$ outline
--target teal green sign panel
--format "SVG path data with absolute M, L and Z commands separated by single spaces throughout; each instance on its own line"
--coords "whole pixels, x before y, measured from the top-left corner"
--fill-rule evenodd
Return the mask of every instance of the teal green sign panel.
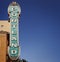
M 10 45 L 8 49 L 9 56 L 12 60 L 16 60 L 19 56 L 19 29 L 18 31 L 19 27 L 19 7 L 17 6 L 9 6 L 9 12 L 10 24 Z
M 9 52 L 11 58 L 16 58 L 14 57 L 19 58 L 16 56 L 19 56 L 19 47 L 10 47 Z

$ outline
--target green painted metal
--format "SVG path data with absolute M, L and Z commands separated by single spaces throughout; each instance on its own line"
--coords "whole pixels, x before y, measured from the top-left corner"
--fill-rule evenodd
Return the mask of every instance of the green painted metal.
M 9 57 L 13 60 L 14 60 L 18 59 L 20 51 L 19 48 L 20 50 L 19 43 L 19 29 L 18 31 L 19 27 L 19 16 L 20 10 L 19 6 L 9 6 L 8 8 L 10 21 L 10 45 L 8 49 Z

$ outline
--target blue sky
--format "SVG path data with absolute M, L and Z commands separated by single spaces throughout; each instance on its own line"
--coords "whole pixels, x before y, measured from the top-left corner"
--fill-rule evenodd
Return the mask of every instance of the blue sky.
M 20 25 L 19 31 L 20 29 L 19 33 L 20 31 L 20 37 L 21 53 L 21 58 L 23 58 L 27 60 L 29 61 L 27 62 L 60 62 L 60 1 L 58 0 L 0 0 L 0 21 L 1 19 L 4 20 L 8 19 L 7 9 L 9 4 L 13 1 L 14 1 L 18 2 L 21 6 L 22 11 L 21 14 L 20 20 L 20 24 L 19 27 Z

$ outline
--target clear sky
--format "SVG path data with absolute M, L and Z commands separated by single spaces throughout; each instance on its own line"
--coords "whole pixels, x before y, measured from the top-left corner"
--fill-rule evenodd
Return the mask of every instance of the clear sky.
M 19 31 L 20 29 L 19 33 L 20 31 L 20 37 L 21 53 L 21 58 L 23 58 L 27 60 L 29 61 L 27 62 L 60 62 L 60 1 L 58 0 L 0 0 L 0 19 L 4 20 L 8 19 L 7 9 L 9 4 L 13 1 L 14 1 L 18 2 L 21 6 L 22 11 L 21 14 L 20 20 L 20 24 L 19 27 L 20 25 Z

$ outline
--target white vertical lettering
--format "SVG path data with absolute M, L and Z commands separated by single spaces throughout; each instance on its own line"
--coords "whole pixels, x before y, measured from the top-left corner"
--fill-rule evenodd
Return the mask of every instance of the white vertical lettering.
M 12 55 L 13 54 L 16 54 L 18 52 L 15 50 L 11 50 Z
M 13 28 L 16 28 L 16 25 L 12 25 Z
M 16 37 L 12 37 L 12 40 L 17 40 Z
M 17 43 L 14 44 L 13 42 L 11 46 L 13 47 L 17 47 Z
M 14 34 L 14 31 L 12 31 L 12 34 Z
M 13 19 L 12 22 L 17 22 L 17 20 L 15 19 Z

